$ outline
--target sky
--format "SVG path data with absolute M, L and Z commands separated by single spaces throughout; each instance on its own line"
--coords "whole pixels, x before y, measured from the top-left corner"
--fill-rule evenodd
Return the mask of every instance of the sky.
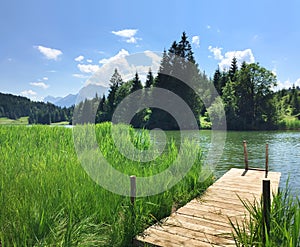
M 49 95 L 62 97 L 71 93 L 75 94 L 87 83 L 94 73 L 115 59 L 139 53 L 160 52 L 169 48 L 174 40 L 179 41 L 183 31 L 185 31 L 192 45 L 195 58 L 201 70 L 211 77 L 218 66 L 222 69 L 227 69 L 234 55 L 240 62 L 257 62 L 262 66 L 272 71 L 277 75 L 278 83 L 277 89 L 290 87 L 294 84 L 300 86 L 300 69 L 299 65 L 300 55 L 300 17 L 299 13 L 300 5 L 300 0 L 273 1 L 265 0 L 242 1 L 238 0 L 232 1 L 217 0 L 163 1 L 154 0 L 150 1 L 84 0 L 29 0 L 25 1 L 9 0 L 1 0 L 0 5 L 0 92 L 26 96 L 34 100 L 40 100 Z M 109 81 L 102 81 L 103 85 L 108 85 Z

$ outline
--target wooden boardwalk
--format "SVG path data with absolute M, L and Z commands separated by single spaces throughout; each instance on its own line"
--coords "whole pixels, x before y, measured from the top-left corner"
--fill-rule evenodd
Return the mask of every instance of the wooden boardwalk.
M 148 228 L 139 236 L 136 238 L 138 246 L 172 246 L 176 247 L 183 246 L 197 246 L 201 247 L 212 246 L 235 246 L 234 242 L 230 234 L 232 230 L 229 219 L 235 222 L 241 223 L 249 217 L 239 197 L 243 200 L 247 200 L 253 203 L 255 199 L 260 200 L 262 192 L 262 182 L 266 172 L 260 171 L 249 170 L 243 177 L 244 169 L 240 169 L 232 168 L 212 185 L 207 190 L 204 195 L 199 198 L 194 199 L 160 222 Z M 271 189 L 273 193 L 277 193 L 281 174 L 277 172 L 269 172 L 268 175 L 271 185 Z

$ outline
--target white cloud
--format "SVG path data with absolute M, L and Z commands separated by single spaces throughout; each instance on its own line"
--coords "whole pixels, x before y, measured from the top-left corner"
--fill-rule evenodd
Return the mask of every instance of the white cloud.
M 130 43 L 136 43 L 137 42 L 137 38 L 133 37 L 131 37 L 125 40 L 127 41 L 125 42 Z
M 95 73 L 99 68 L 99 66 L 98 65 L 86 64 L 88 65 L 82 64 L 78 64 L 77 66 L 82 73 Z
M 84 60 L 84 56 L 82 55 L 80 55 L 74 59 L 76 62 L 80 62 Z
M 196 47 L 199 47 L 200 43 L 200 37 L 198 36 L 193 36 L 192 39 L 192 43 L 196 45 Z
M 48 77 L 43 77 L 43 80 L 46 81 L 48 80 Z
M 130 55 L 129 54 L 129 52 L 127 50 L 123 49 L 121 49 L 118 53 L 118 54 L 107 59 L 102 59 L 98 62 L 101 64 L 105 64 L 113 62 L 125 57 L 126 56 Z
M 136 29 L 123 29 L 125 30 L 116 31 L 112 31 L 112 33 L 116 35 L 121 37 L 128 38 L 135 36 L 135 34 L 136 34 L 138 30 Z
M 58 57 L 63 54 L 61 50 L 50 48 L 42 46 L 38 46 L 36 47 L 47 59 L 52 60 L 58 60 Z
M 46 89 L 50 86 L 49 85 L 44 83 L 45 82 L 30 82 L 30 85 L 38 87 L 45 89 Z
M 21 94 L 22 95 L 26 97 L 35 96 L 37 93 L 32 90 L 24 90 L 26 91 L 22 91 Z
M 212 52 L 214 54 L 214 58 L 217 60 L 221 60 L 223 59 L 223 55 L 221 54 L 222 52 L 222 48 L 215 47 L 209 46 L 208 48 L 210 52 Z
M 219 65 L 220 69 L 223 70 L 228 70 L 231 64 L 233 58 L 235 57 L 239 66 L 245 61 L 247 63 L 254 63 L 255 61 L 255 59 L 251 49 L 247 49 L 240 51 L 229 51 L 224 54 L 224 57 L 222 54 L 222 48 L 215 47 L 209 46 L 208 49 L 214 54 L 214 58 L 217 60 L 220 60 Z
M 136 33 L 137 33 L 138 29 L 123 29 L 125 30 L 116 31 L 112 31 L 113 34 L 123 38 L 127 43 L 137 43 L 137 39 L 138 40 L 142 39 L 140 38 L 135 37 Z
M 86 60 L 88 63 L 92 63 L 94 61 L 92 59 L 88 59 Z
M 116 68 L 122 77 L 123 81 L 127 81 L 133 79 L 137 71 L 141 81 L 144 83 L 150 67 L 155 77 L 160 65 L 162 54 L 149 51 L 145 51 L 141 53 L 131 54 L 125 49 L 121 49 L 117 54 L 109 58 L 100 60 L 99 63 L 102 65 L 98 71 L 89 78 L 86 84 L 95 84 L 104 86 L 108 86 L 110 80 L 113 73 Z
M 89 76 L 82 74 L 72 74 L 73 77 L 83 79 L 90 77 Z
M 296 88 L 298 85 L 300 88 L 300 78 L 297 79 L 297 80 L 293 82 L 289 80 L 289 79 L 282 82 L 280 81 L 277 82 L 277 86 L 273 89 L 276 91 L 278 90 L 292 88 L 294 84 Z
M 211 26 L 209 25 L 208 24 L 206 28 L 208 29 L 211 29 Z
M 255 61 L 255 59 L 251 49 L 246 49 L 242 51 L 230 51 L 225 53 L 224 57 L 219 64 L 220 68 L 223 70 L 229 69 L 230 66 L 233 58 L 234 56 L 237 60 L 238 66 L 240 66 L 244 61 L 247 63 L 254 63 Z

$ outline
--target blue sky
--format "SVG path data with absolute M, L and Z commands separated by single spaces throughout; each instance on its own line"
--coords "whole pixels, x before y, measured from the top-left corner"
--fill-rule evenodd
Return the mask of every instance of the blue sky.
M 299 16 L 300 1 L 296 0 L 278 1 L 255 0 L 251 1 L 155 1 L 118 1 L 114 0 L 106 1 L 97 0 L 93 1 L 59 0 L 32 1 L 2 0 L 0 4 L 0 91 L 29 97 L 35 100 L 40 100 L 48 95 L 57 96 L 64 96 L 70 93 L 77 93 L 91 75 L 113 57 L 149 51 L 156 51 L 161 52 L 164 48 L 168 49 L 174 40 L 179 40 L 182 32 L 185 31 L 193 45 L 194 54 L 201 70 L 205 70 L 207 75 L 212 76 L 218 65 L 222 68 L 226 68 L 234 55 L 241 61 L 256 62 L 277 74 L 280 87 L 289 87 L 294 83 L 300 86 L 299 49 L 300 39 Z

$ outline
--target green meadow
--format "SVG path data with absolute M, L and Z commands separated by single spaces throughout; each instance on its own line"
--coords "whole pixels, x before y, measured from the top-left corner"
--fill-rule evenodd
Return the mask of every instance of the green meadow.
M 5 117 L 0 117 L 0 125 L 27 125 L 28 123 L 28 117 L 22 117 L 18 119 L 12 119 Z
M 196 155 L 196 161 L 183 179 L 173 187 L 157 195 L 137 198 L 133 207 L 128 196 L 122 196 L 105 190 L 91 179 L 82 167 L 75 150 L 72 129 L 58 126 L 37 126 L 0 126 L 0 246 L 123 246 L 130 246 L 135 235 L 141 232 L 149 225 L 168 215 L 176 208 L 198 195 L 212 183 L 211 177 L 201 184 L 198 180 L 202 165 L 201 150 L 192 145 L 188 146 L 188 151 Z M 175 141 L 170 139 L 161 155 L 154 160 L 143 163 L 138 161 L 132 161 L 122 155 L 114 145 L 110 134 L 111 128 L 110 122 L 94 126 L 100 150 L 113 167 L 126 174 L 146 177 L 161 172 L 170 166 L 178 154 L 179 148 Z M 129 138 L 136 148 L 141 150 L 151 148 L 151 139 L 148 131 L 130 129 L 129 133 L 121 138 Z M 90 126 L 85 124 L 80 131 L 84 133 Z M 172 176 L 172 172 L 177 172 L 171 170 L 169 175 Z

